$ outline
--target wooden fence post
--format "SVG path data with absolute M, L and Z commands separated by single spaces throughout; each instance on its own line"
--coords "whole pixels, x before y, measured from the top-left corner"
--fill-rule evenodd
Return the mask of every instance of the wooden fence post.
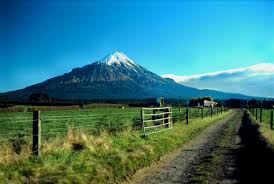
M 163 112 L 168 114 L 164 114 L 164 121 L 163 119 L 166 128 L 169 128 L 170 114 L 169 115 L 170 110 L 168 108 L 164 110 L 165 111 Z
M 172 126 L 172 117 L 171 119 L 172 108 L 170 108 L 172 107 L 168 108 L 168 113 L 169 111 L 168 118 L 168 128 L 171 128 Z
M 213 107 L 211 107 L 211 118 L 213 115 Z
M 218 107 L 217 109 L 217 116 L 218 114 Z
M 36 156 L 39 156 L 41 152 L 40 153 L 41 143 L 41 126 L 40 115 L 40 111 L 33 111 L 33 139 L 32 154 Z
M 146 138 L 145 128 L 143 127 L 145 127 L 144 122 L 143 110 L 141 109 L 140 113 L 141 117 L 142 126 L 144 138 Z
M 256 117 L 256 121 L 258 118 L 257 107 L 256 109 L 256 113 L 255 111 Z
M 188 126 L 189 116 L 189 108 L 186 108 L 186 123 Z
M 203 120 L 204 117 L 203 106 L 201 109 L 201 114 Z
M 179 107 L 178 106 L 179 110 L 178 108 L 179 113 L 178 117 L 179 119 L 179 123 L 181 123 L 181 108 Z
M 164 107 L 165 106 L 164 103 L 164 98 L 162 97 L 160 97 L 160 107 Z
M 273 130 L 273 109 L 270 114 L 270 129 Z
M 260 108 L 260 123 L 262 123 L 262 108 Z
M 155 117 L 157 116 L 153 115 L 152 116 L 152 120 L 153 120 L 157 119 Z M 153 110 L 153 114 L 156 114 L 156 110 Z M 156 121 L 153 121 L 153 124 L 156 125 Z

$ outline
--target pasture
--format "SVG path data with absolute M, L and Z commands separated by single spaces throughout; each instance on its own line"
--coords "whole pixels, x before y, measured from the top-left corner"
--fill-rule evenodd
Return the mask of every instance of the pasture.
M 104 131 L 113 133 L 121 131 L 128 128 L 135 130 L 142 129 L 140 112 L 141 108 L 132 107 L 123 109 L 115 107 L 102 108 L 98 108 L 62 110 L 41 111 L 42 134 L 43 138 L 62 135 L 66 134 L 69 128 L 72 128 L 78 130 L 84 130 L 94 135 Z M 0 115 L 0 138 L 3 140 L 20 137 L 26 137 L 31 136 L 32 130 L 33 112 L 2 112 Z M 186 108 L 172 107 L 172 117 L 173 122 L 183 122 L 186 118 Z M 189 119 L 201 118 L 201 110 L 198 108 L 189 108 Z M 204 108 L 204 116 L 210 116 L 210 108 Z M 215 108 L 213 113 L 217 113 Z
M 253 120 L 261 127 L 259 129 L 262 135 L 268 143 L 269 144 L 274 148 L 274 125 L 271 130 L 271 111 L 274 111 L 273 109 L 262 109 L 262 113 L 261 115 L 260 110 L 258 107 L 257 112 L 257 121 L 256 118 L 256 109 L 250 109 L 250 113 L 253 117 L 252 116 Z M 272 123 L 274 120 L 274 118 L 272 114 Z M 262 118 L 261 116 L 262 114 Z
M 127 126 L 131 126 L 140 121 L 140 115 L 139 108 L 129 108 L 125 109 L 113 108 L 89 108 L 91 109 L 80 110 L 82 109 L 67 110 L 41 111 L 42 135 L 43 137 L 47 137 L 59 135 L 63 135 L 67 132 L 68 128 L 80 129 L 84 129 L 92 134 L 95 134 L 99 132 L 104 130 L 117 131 L 122 129 Z M 18 136 L 26 136 L 31 135 L 32 131 L 32 112 L 16 112 L 14 113 L 0 113 L 0 122 L 1 126 L 0 131 L 0 136 L 6 138 L 10 138 Z
M 212 118 L 210 109 L 204 109 L 204 120 L 201 119 L 201 110 L 197 108 L 189 108 L 189 125 L 186 124 L 186 108 L 172 107 L 172 116 L 174 124 L 171 130 L 152 135 L 145 139 L 141 136 L 142 134 L 140 108 L 99 108 L 45 111 L 41 111 L 42 137 L 41 156 L 33 158 L 31 149 L 32 145 L 32 112 L 26 112 L 0 113 L 0 143 L 1 147 L 0 154 L 0 180 L 4 183 L 16 182 L 23 183 L 64 183 L 68 182 L 81 183 L 116 183 L 124 180 L 132 175 L 136 170 L 147 166 L 156 161 L 162 156 L 188 141 L 201 132 L 205 128 L 230 114 L 230 111 L 217 115 L 217 110 Z

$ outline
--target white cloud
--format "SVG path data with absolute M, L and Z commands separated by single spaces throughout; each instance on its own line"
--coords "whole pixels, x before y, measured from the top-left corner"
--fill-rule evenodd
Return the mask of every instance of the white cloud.
M 167 78 L 173 78 L 176 82 L 193 87 L 201 89 L 205 89 L 203 88 L 218 90 L 228 92 L 240 93 L 248 95 L 257 96 L 261 96 L 274 97 L 274 64 L 270 63 L 260 63 L 258 64 L 247 67 L 238 68 L 220 71 L 201 74 L 190 75 L 188 76 L 184 75 L 164 74 L 163 73 L 162 77 Z
M 238 68 L 220 71 L 207 73 L 202 74 L 188 75 L 190 76 L 183 75 L 165 74 L 162 75 L 163 78 L 170 78 L 176 81 L 176 82 L 180 82 L 187 81 L 192 79 L 196 79 L 209 76 L 217 76 L 223 74 L 232 74 L 230 75 L 237 73 L 246 72 L 246 76 L 251 76 L 263 74 L 266 75 L 270 75 L 274 74 L 274 64 L 268 63 L 261 63 L 259 64 L 258 64 L 247 67 Z

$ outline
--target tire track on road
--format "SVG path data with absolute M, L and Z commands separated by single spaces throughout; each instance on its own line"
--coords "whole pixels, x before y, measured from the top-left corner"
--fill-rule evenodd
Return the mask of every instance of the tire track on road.
M 183 146 L 168 157 L 164 160 L 157 164 L 140 172 L 135 175 L 130 183 L 184 183 L 188 183 L 193 173 L 195 165 L 199 163 L 201 159 L 207 156 L 216 148 L 218 140 L 222 133 L 225 129 L 229 123 L 233 122 L 236 117 L 242 116 L 242 110 L 237 110 L 226 118 L 212 125 L 206 129 L 199 135 L 191 141 Z

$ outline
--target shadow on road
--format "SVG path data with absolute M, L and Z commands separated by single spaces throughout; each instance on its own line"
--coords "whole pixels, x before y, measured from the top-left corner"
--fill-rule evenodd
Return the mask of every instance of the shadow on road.
M 240 147 L 238 149 L 232 150 L 229 154 L 235 158 L 235 169 L 231 177 L 235 180 L 241 183 L 274 183 L 274 152 L 266 144 L 261 138 L 258 129 L 257 125 L 252 124 L 250 119 L 247 113 L 245 112 L 242 119 L 242 125 L 239 130 L 238 135 L 241 139 Z

